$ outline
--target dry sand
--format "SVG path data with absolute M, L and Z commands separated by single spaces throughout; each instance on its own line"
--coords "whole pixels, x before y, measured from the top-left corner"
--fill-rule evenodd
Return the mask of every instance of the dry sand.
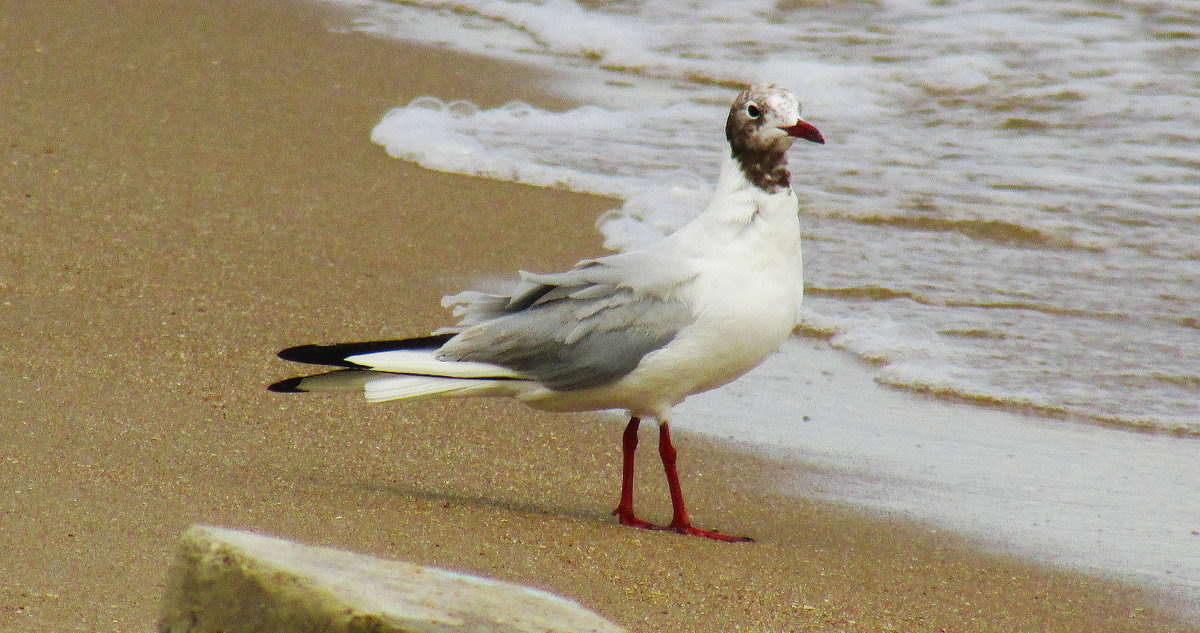
M 621 528 L 608 516 L 618 489 L 620 419 L 534 413 L 511 403 L 476 401 L 368 405 L 356 397 L 287 396 L 265 392 L 264 385 L 295 370 L 273 354 L 289 344 L 424 333 L 447 322 L 437 299 L 482 275 L 559 268 L 600 250 L 592 222 L 612 202 L 590 197 L 435 173 L 389 158 L 368 140 L 369 129 L 387 109 L 424 93 L 496 105 L 516 94 L 539 105 L 561 106 L 538 93 L 538 76 L 500 63 L 327 30 L 337 19 L 322 7 L 278 2 L 29 2 L 5 0 L 0 5 L 0 136 L 4 144 L 0 226 L 0 630 L 152 630 L 165 572 L 177 535 L 197 521 L 529 583 L 573 598 L 634 631 L 1181 631 L 1143 592 L 988 554 L 929 529 L 773 493 L 784 466 L 726 452 L 698 437 L 678 437 L 685 486 L 696 524 L 759 537 L 755 545 L 729 545 Z M 638 499 L 647 518 L 667 519 L 666 495 L 648 432 Z

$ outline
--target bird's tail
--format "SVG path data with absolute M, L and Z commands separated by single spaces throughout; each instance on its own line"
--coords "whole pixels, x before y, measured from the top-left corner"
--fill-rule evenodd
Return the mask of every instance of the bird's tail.
M 451 333 L 410 339 L 299 346 L 286 349 L 279 353 L 280 358 L 295 362 L 335 366 L 343 369 L 312 375 L 289 378 L 270 385 L 268 390 L 288 393 L 318 391 L 362 391 L 368 401 L 377 402 L 409 398 L 513 395 L 516 383 L 525 381 L 526 377 L 507 368 L 486 363 L 446 361 L 437 359 L 437 350 L 455 334 Z

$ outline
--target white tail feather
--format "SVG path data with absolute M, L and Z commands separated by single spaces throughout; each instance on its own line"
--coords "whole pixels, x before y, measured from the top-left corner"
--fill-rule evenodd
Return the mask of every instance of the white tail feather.
M 507 368 L 487 363 L 472 362 L 442 361 L 435 358 L 436 350 L 409 350 L 405 349 L 370 353 L 347 357 L 345 360 L 374 370 L 410 374 L 457 378 L 523 378 L 527 377 Z
M 384 377 L 367 382 L 364 386 L 364 392 L 367 402 L 381 402 L 391 400 L 427 397 L 456 397 L 502 395 L 512 395 L 515 381 L 457 378 L 434 376 L 401 375 Z

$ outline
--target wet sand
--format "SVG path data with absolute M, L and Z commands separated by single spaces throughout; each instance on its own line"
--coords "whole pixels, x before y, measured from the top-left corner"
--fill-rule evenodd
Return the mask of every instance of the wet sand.
M 543 414 L 501 401 L 368 404 L 353 396 L 287 396 L 265 392 L 265 385 L 296 370 L 273 355 L 288 344 L 423 334 L 449 321 L 437 300 L 481 278 L 523 269 L 550 271 L 600 251 L 593 222 L 611 200 L 436 173 L 387 157 L 367 136 L 383 111 L 425 93 L 495 106 L 515 96 L 545 107 L 566 106 L 539 92 L 537 75 L 519 67 L 327 29 L 339 19 L 326 8 L 297 2 L 131 2 L 6 3 L 0 14 L 0 132 L 5 151 L 0 201 L 0 511 L 0 624 L 3 630 L 152 630 L 175 539 L 190 523 L 209 523 L 501 578 L 564 594 L 633 631 L 1183 631 L 1144 591 L 985 553 L 931 528 L 775 493 L 775 482 L 795 475 L 790 466 L 736 454 L 697 436 L 677 436 L 685 489 L 697 525 L 756 536 L 757 544 L 730 545 L 621 528 L 608 516 L 618 491 L 620 418 Z M 639 466 L 639 507 L 645 518 L 666 521 L 670 511 L 649 432 Z

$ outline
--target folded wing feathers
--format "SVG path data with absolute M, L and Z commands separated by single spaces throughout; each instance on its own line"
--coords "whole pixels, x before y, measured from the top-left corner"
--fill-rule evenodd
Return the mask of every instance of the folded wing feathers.
M 577 390 L 604 385 L 632 371 L 644 355 L 668 343 L 686 321 L 687 308 L 672 292 L 695 276 L 694 272 L 661 265 L 657 260 L 626 253 L 580 262 L 573 270 L 551 274 L 521 273 L 521 280 L 511 293 L 501 294 L 467 291 L 443 298 L 442 306 L 452 308 L 460 323 L 416 339 L 292 347 L 279 354 L 286 360 L 386 373 L 368 376 L 343 376 L 337 382 L 359 382 L 368 400 L 377 401 L 437 395 L 442 397 L 512 393 L 514 381 L 535 380 L 555 390 Z M 312 380 L 314 387 L 326 386 Z M 630 286 L 629 279 L 641 280 Z M 528 319 L 536 311 L 540 317 Z
M 522 271 L 520 281 L 510 294 L 493 294 L 476 291 L 466 291 L 444 297 L 442 301 L 443 307 L 453 308 L 452 313 L 461 320 L 456 326 L 439 329 L 438 333 L 459 332 L 469 327 L 544 304 L 571 297 L 573 292 L 591 284 L 575 275 L 576 271 L 546 276 Z
M 629 289 L 614 285 L 592 286 L 570 288 L 571 292 L 587 292 L 587 300 L 568 294 L 557 300 L 545 301 L 546 297 L 558 293 L 564 286 L 556 286 L 553 291 L 541 292 L 538 299 L 523 310 L 505 314 L 468 327 L 438 350 L 437 359 L 506 367 L 523 377 L 535 380 L 556 391 L 580 390 L 606 385 L 633 371 L 644 356 L 671 341 L 687 321 L 688 309 L 683 303 L 654 296 L 641 296 Z M 463 324 L 473 321 L 473 315 L 468 315 Z

